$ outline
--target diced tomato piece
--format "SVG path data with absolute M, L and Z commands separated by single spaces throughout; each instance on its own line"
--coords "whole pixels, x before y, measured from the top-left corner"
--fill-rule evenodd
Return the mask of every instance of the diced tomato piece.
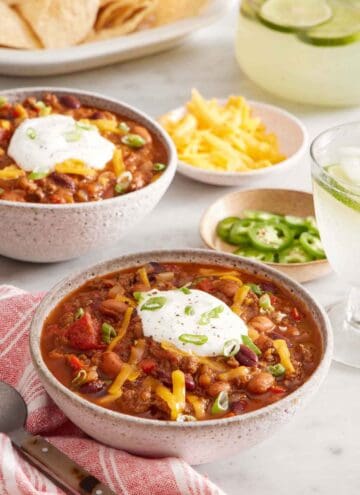
M 77 356 L 75 355 L 71 355 L 67 357 L 70 365 L 73 370 L 73 371 L 77 372 L 83 368 L 83 366 L 81 362 Z
M 270 300 L 272 304 L 273 305 L 279 302 L 279 298 L 273 294 L 269 294 L 270 298 Z
M 157 365 L 155 361 L 151 359 L 145 359 L 140 363 L 140 367 L 143 371 L 143 372 L 148 374 L 150 373 L 155 369 Z
M 293 321 L 299 321 L 303 318 L 296 307 L 293 307 L 290 313 L 291 317 L 295 320 Z
M 98 349 L 102 349 L 107 346 L 99 343 L 99 333 L 97 327 L 89 313 L 85 313 L 84 316 L 74 322 L 68 329 L 67 335 L 69 342 L 71 346 L 77 349 L 83 350 Z
M 271 387 L 270 390 L 273 393 L 279 394 L 281 393 L 285 393 L 286 391 L 286 389 L 278 385 L 275 385 Z
M 196 284 L 197 289 L 202 290 L 206 292 L 212 292 L 215 288 L 214 284 L 211 279 L 206 278 L 201 280 Z

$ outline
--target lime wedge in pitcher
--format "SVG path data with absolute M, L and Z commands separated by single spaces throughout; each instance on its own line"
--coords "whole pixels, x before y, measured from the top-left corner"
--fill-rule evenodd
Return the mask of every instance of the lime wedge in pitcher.
M 330 20 L 322 24 L 312 28 L 302 33 L 299 33 L 299 37 L 304 41 L 311 44 L 321 46 L 328 46 L 345 45 L 360 40 L 360 0 L 328 0 L 328 3 L 332 10 L 333 14 Z
M 329 5 L 325 0 L 268 0 L 261 7 L 259 15 L 261 20 L 275 29 L 282 30 L 293 30 L 306 29 L 323 23 L 331 18 L 332 14 L 332 10 Z

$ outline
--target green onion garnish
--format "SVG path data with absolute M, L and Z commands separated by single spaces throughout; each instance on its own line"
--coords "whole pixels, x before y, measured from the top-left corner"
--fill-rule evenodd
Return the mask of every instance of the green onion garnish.
M 76 127 L 81 130 L 86 130 L 88 131 L 93 130 L 96 128 L 93 125 L 82 122 L 77 121 L 75 124 Z
M 208 337 L 205 335 L 188 334 L 184 333 L 186 334 L 181 334 L 178 338 L 181 342 L 186 343 L 197 345 L 201 345 L 205 344 L 208 340 Z
M 268 371 L 275 377 L 279 377 L 283 375 L 284 375 L 285 371 L 286 371 L 284 366 L 280 363 L 277 364 L 268 366 Z
M 80 309 L 79 307 L 75 313 L 75 319 L 79 319 L 84 316 L 85 312 L 83 308 L 81 306 Z
M 239 341 L 235 339 L 231 339 L 231 340 L 226 341 L 223 348 L 223 355 L 226 357 L 234 356 L 235 355 L 239 352 L 240 348 L 240 341 Z
M 87 372 L 83 369 L 81 369 L 74 378 L 71 383 L 73 384 L 71 385 L 79 386 L 85 383 L 87 379 Z
M 210 323 L 210 319 L 215 318 L 219 318 L 220 312 L 221 314 L 224 310 L 224 306 L 217 306 L 211 310 L 202 314 L 198 323 L 200 325 L 206 325 Z
M 226 412 L 229 408 L 229 402 L 228 393 L 222 390 L 216 398 L 213 404 L 211 409 L 211 413 L 214 415 Z
M 193 307 L 189 305 L 185 307 L 184 313 L 188 316 L 194 315 L 195 313 L 195 311 Z
M 165 170 L 166 166 L 165 164 L 161 163 L 154 163 L 153 168 L 154 171 L 161 171 Z
M 268 293 L 264 294 L 259 298 L 259 307 L 266 311 L 273 311 L 274 309 L 274 308 L 271 303 L 271 299 Z
M 4 96 L 0 96 L 0 108 L 6 105 L 8 101 L 8 99 Z
M 135 134 L 128 134 L 121 138 L 122 143 L 125 144 L 130 147 L 135 148 L 139 148 L 143 147 L 146 143 L 145 139 L 139 135 Z
M 248 283 L 245 285 L 248 285 L 252 291 L 253 292 L 257 295 L 260 296 L 264 293 L 263 292 L 260 286 L 256 284 L 252 283 Z
M 251 338 L 246 335 L 242 335 L 242 340 L 244 345 L 246 346 L 251 350 L 257 355 L 259 356 L 261 355 L 261 351 L 254 343 Z
M 114 186 L 114 191 L 118 194 L 123 194 L 126 190 L 126 186 L 123 184 L 119 183 Z
M 140 301 L 142 298 L 143 297 L 141 292 L 137 291 L 135 291 L 134 293 L 133 291 L 133 296 L 136 301 Z
M 111 340 L 115 337 L 116 337 L 117 333 L 113 326 L 107 323 L 103 323 L 101 329 L 102 335 L 102 339 L 106 344 L 110 344 Z
M 49 174 L 46 172 L 38 172 L 32 171 L 28 176 L 29 179 L 32 180 L 39 180 L 44 178 Z
M 144 310 L 153 311 L 161 309 L 166 303 L 168 299 L 162 296 L 155 296 L 157 297 L 152 297 L 150 298 L 142 305 L 141 310 L 144 311 Z
M 119 130 L 120 130 L 125 133 L 128 133 L 130 131 L 130 127 L 124 122 L 120 122 L 118 126 Z
M 35 104 L 35 106 L 39 111 L 40 116 L 46 116 L 50 114 L 52 110 L 52 108 L 51 107 L 46 105 L 43 101 L 37 101 Z
M 82 136 L 80 130 L 76 129 L 74 131 L 66 132 L 64 135 L 66 141 L 69 142 L 76 142 L 80 140 Z
M 29 127 L 26 132 L 27 136 L 31 139 L 34 140 L 36 137 L 36 132 L 34 128 Z
M 191 290 L 188 287 L 184 286 L 185 287 L 181 287 L 179 290 L 185 294 L 187 295 L 191 294 Z

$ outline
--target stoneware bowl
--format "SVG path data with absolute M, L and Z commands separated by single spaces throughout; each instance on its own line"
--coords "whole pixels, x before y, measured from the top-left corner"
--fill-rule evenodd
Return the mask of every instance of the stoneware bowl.
M 280 189 L 255 189 L 234 192 L 220 198 L 207 209 L 203 215 L 200 224 L 200 234 L 205 245 L 215 250 L 230 253 L 234 251 L 236 247 L 221 240 L 216 233 L 216 228 L 219 221 L 228 216 L 241 216 L 241 212 L 246 209 L 269 211 L 272 213 L 284 215 L 293 215 L 302 217 L 315 216 L 313 197 L 311 193 L 301 191 Z M 277 269 L 300 282 L 306 282 L 323 276 L 329 273 L 331 269 L 327 260 L 318 260 L 310 262 L 288 264 L 282 263 L 266 263 L 267 265 Z
M 308 142 L 308 133 L 306 128 L 299 119 L 290 113 L 276 106 L 254 101 L 248 101 L 249 104 L 253 111 L 253 115 L 261 118 L 267 128 L 268 132 L 272 132 L 277 135 L 281 152 L 287 157 L 284 161 L 271 167 L 244 172 L 224 172 L 212 171 L 198 168 L 179 160 L 177 171 L 181 174 L 199 182 L 221 186 L 234 186 L 247 184 L 254 182 L 258 179 L 286 172 L 300 162 L 307 148 Z M 167 118 L 176 121 L 183 117 L 185 113 L 185 107 L 180 107 L 166 114 Z M 223 104 L 226 100 L 218 100 Z
M 143 125 L 154 133 L 166 149 L 168 166 L 158 180 L 139 190 L 114 198 L 93 202 L 58 205 L 13 202 L 0 199 L 0 213 L 2 232 L 7 234 L 2 235 L 0 241 L 0 255 L 25 261 L 40 262 L 56 262 L 77 257 L 95 249 L 99 249 L 118 242 L 127 232 L 132 227 L 151 211 L 159 201 L 172 181 L 176 168 L 177 155 L 173 143 L 163 129 L 147 115 L 120 101 L 93 93 L 72 89 L 45 87 L 35 87 L 33 88 L 22 88 L 0 92 L 0 96 L 6 96 L 10 102 L 20 101 L 29 96 L 34 96 L 40 100 L 44 92 L 52 92 L 58 95 L 72 94 L 77 96 L 83 104 L 118 113 Z
M 31 325 L 30 340 L 31 352 L 34 366 L 46 390 L 55 402 L 64 412 L 69 419 L 89 435 L 102 443 L 140 455 L 153 457 L 174 456 L 182 457 L 192 464 L 201 464 L 225 457 L 246 449 L 267 438 L 274 433 L 298 411 L 302 408 L 318 389 L 328 371 L 331 359 L 333 344 L 331 331 L 326 314 L 307 291 L 295 282 L 281 273 L 261 264 L 231 255 L 207 250 L 186 249 L 174 251 L 156 251 L 127 255 L 92 267 L 76 275 L 72 275 L 58 284 L 47 294 L 38 307 Z M 253 412 L 225 419 L 180 423 L 139 418 L 102 408 L 78 396 L 62 385 L 49 371 L 42 357 L 40 347 L 40 338 L 44 321 L 48 314 L 67 294 L 80 286 L 92 277 L 127 268 L 141 265 L 150 261 L 167 262 L 187 262 L 202 263 L 236 268 L 261 277 L 284 288 L 297 299 L 298 304 L 311 314 L 322 336 L 323 344 L 323 354 L 319 365 L 307 382 L 290 395 L 273 404 Z

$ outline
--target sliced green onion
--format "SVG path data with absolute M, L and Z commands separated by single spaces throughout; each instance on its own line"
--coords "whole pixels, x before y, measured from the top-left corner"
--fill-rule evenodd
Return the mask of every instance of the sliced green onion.
M 268 366 L 268 371 L 275 377 L 279 377 L 283 375 L 284 375 L 285 371 L 286 371 L 284 366 L 280 363 L 277 364 Z
M 226 412 L 229 408 L 229 399 L 228 394 L 225 390 L 219 393 L 219 394 L 216 398 L 213 404 L 211 409 L 211 413 L 214 415 Z
M 224 307 L 222 306 L 217 306 L 211 310 L 202 314 L 198 323 L 200 325 L 206 325 L 210 323 L 210 319 L 215 318 L 219 318 L 220 313 L 224 312 Z
M 90 124 L 84 123 L 86 122 L 81 122 L 77 121 L 75 124 L 76 127 L 81 130 L 88 130 L 86 131 L 94 130 L 96 127 Z
M 85 312 L 83 308 L 81 306 L 80 309 L 79 307 L 75 313 L 75 319 L 79 319 L 84 316 Z
M 71 385 L 77 386 L 81 385 L 85 383 L 87 379 L 87 372 L 83 369 L 81 369 L 74 378 L 71 383 L 73 384 Z
M 4 96 L 0 96 L 0 108 L 4 106 L 8 103 L 8 99 Z
M 254 343 L 251 338 L 246 335 L 242 335 L 242 340 L 244 345 L 246 346 L 251 350 L 258 356 L 262 355 L 261 354 L 261 351 Z
M 166 303 L 168 299 L 162 296 L 155 296 L 157 297 L 152 297 L 150 298 L 142 305 L 141 310 L 144 311 L 144 310 L 153 311 L 161 309 Z
M 4 193 L 6 191 L 4 189 L 0 187 L 0 195 Z
M 118 126 L 119 130 L 120 130 L 125 133 L 129 133 L 130 129 L 130 127 L 124 122 L 120 122 Z
M 114 186 L 115 193 L 116 192 L 118 194 L 123 194 L 126 190 L 126 186 L 123 184 L 119 183 Z
M 52 110 L 52 108 L 51 107 L 46 105 L 43 101 L 38 101 L 35 103 L 35 107 L 41 112 L 39 112 L 40 116 L 46 116 L 50 114 Z
M 264 294 L 259 298 L 259 306 L 264 310 L 269 311 L 273 311 L 274 309 L 274 308 L 271 303 L 271 299 L 268 293 Z
M 186 334 L 181 334 L 178 339 L 182 342 L 197 345 L 201 345 L 205 344 L 208 340 L 208 338 L 206 335 L 188 334 L 184 333 Z
M 134 293 L 133 291 L 133 296 L 135 300 L 139 302 L 143 297 L 142 293 L 139 291 L 135 291 Z
M 188 287 L 184 286 L 185 287 L 181 287 L 179 290 L 185 294 L 187 295 L 191 294 L 191 290 Z
M 31 139 L 34 140 L 36 137 L 36 132 L 34 128 L 30 127 L 29 127 L 26 132 L 27 136 Z
M 165 164 L 161 163 L 154 163 L 153 168 L 154 171 L 161 171 L 165 170 L 166 166 Z
M 260 296 L 263 294 L 263 291 L 259 285 L 252 283 L 248 283 L 245 285 L 248 285 L 252 291 L 253 292 L 257 295 Z
M 135 148 L 139 148 L 143 147 L 146 143 L 145 139 L 139 135 L 135 134 L 128 134 L 121 138 L 122 143 L 125 144 L 130 147 Z
M 189 316 L 194 315 L 195 313 L 195 311 L 193 307 L 189 305 L 185 307 L 184 313 Z
M 110 344 L 111 340 L 118 335 L 117 334 L 117 333 L 113 326 L 107 323 L 103 323 L 101 329 L 102 335 L 102 339 L 106 344 Z
M 39 180 L 44 178 L 48 176 L 48 173 L 46 172 L 34 172 L 36 171 L 29 173 L 28 178 L 31 180 Z
M 231 339 L 231 340 L 226 341 L 223 348 L 223 355 L 226 357 L 234 356 L 235 355 L 239 352 L 240 348 L 240 341 L 239 341 L 235 339 Z
M 76 142 L 80 140 L 82 136 L 80 130 L 73 130 L 75 131 L 66 132 L 64 135 L 66 141 L 69 142 Z

